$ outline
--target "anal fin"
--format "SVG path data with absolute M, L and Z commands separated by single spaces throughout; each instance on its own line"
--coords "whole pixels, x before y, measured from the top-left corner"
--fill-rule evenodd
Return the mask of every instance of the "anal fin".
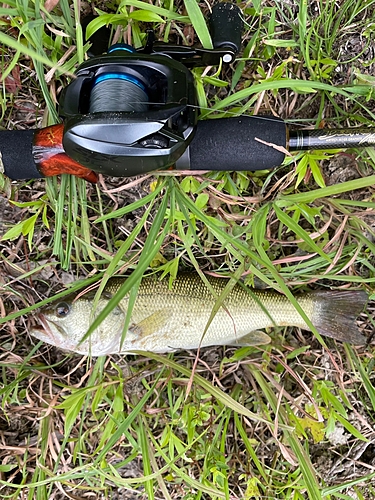
M 265 332 L 258 330 L 254 330 L 231 342 L 227 345 L 240 346 L 255 346 L 267 344 L 271 342 L 271 338 Z

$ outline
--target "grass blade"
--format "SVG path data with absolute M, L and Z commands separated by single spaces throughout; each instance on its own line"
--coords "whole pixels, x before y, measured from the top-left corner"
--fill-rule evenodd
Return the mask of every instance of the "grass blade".
M 197 1 L 195 0 L 184 0 L 184 4 L 190 20 L 199 39 L 203 47 L 207 49 L 211 49 L 213 48 L 210 34 L 205 19 Z

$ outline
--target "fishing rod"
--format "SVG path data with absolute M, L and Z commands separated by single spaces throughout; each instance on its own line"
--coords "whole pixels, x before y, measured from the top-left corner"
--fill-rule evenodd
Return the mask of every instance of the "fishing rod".
M 230 3 L 218 3 L 213 8 L 208 21 L 214 49 L 181 46 L 155 41 L 153 32 L 149 32 L 145 46 L 137 50 L 126 44 L 115 44 L 104 54 L 109 41 L 108 29 L 100 29 L 90 50 L 91 57 L 78 68 L 72 81 L 63 91 L 59 103 L 59 113 L 62 123 L 37 130 L 0 131 L 0 170 L 13 180 L 40 178 L 68 173 L 96 183 L 99 173 L 117 177 L 133 176 L 161 169 L 231 171 L 270 170 L 282 164 L 288 152 L 312 149 L 341 149 L 351 147 L 375 146 L 375 132 L 366 128 L 303 130 L 291 131 L 283 120 L 267 116 L 244 116 L 205 120 L 199 120 L 199 109 L 192 68 L 233 62 L 240 49 L 243 24 L 240 8 Z

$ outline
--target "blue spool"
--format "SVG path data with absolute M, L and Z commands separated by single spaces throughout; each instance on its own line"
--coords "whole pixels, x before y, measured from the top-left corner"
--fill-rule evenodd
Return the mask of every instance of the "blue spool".
M 144 84 L 137 76 L 124 72 L 110 71 L 112 72 L 103 73 L 96 76 L 90 96 L 90 113 L 103 112 L 144 112 L 148 110 L 148 99 L 147 90 Z M 136 52 L 134 48 L 127 44 L 120 43 L 111 46 L 108 51 L 109 55 L 118 52 L 132 53 Z

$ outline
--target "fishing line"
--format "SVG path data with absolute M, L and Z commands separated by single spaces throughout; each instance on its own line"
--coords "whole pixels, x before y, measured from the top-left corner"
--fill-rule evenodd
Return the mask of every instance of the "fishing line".
M 90 113 L 103 112 L 146 112 L 150 106 L 154 105 L 159 107 L 175 105 L 181 105 L 181 102 L 157 102 L 149 101 L 146 89 L 142 82 L 135 76 L 125 74 L 109 73 L 107 74 L 99 75 L 92 89 L 90 97 Z M 266 121 L 279 121 L 279 119 L 271 116 L 266 116 L 246 115 L 250 118 L 254 118 Z M 199 110 L 217 112 L 208 107 L 204 107 L 183 103 L 186 107 Z M 229 116 L 238 117 L 238 112 L 234 112 L 229 110 L 223 110 L 219 112 Z
M 90 113 L 120 111 L 137 113 L 138 112 L 147 112 L 151 104 L 148 100 L 148 96 L 144 85 L 136 76 L 120 73 L 107 73 L 98 76 L 91 93 L 90 102 Z M 332 149 L 359 145 L 366 146 L 375 146 L 375 134 L 368 131 L 364 127 L 349 129 L 317 129 L 288 131 L 287 149 L 291 151 L 299 151 L 309 149 Z M 254 119 L 257 124 L 261 122 L 279 122 L 280 119 L 270 116 L 254 116 L 250 115 L 245 118 L 250 121 Z M 235 112 L 225 111 L 221 114 L 239 117 Z M 173 101 L 166 103 L 154 103 L 159 106 L 174 105 Z M 196 109 L 199 107 L 187 103 L 187 107 Z
M 136 113 L 145 112 L 148 110 L 149 101 L 146 86 L 138 75 L 128 71 L 124 72 L 105 72 L 97 75 L 91 91 L 89 113 L 106 112 L 132 112 Z M 116 44 L 109 49 L 108 53 L 124 52 L 129 53 L 134 53 L 136 49 L 126 44 Z
M 148 96 L 142 83 L 136 78 L 126 74 L 110 74 L 99 75 L 92 89 L 90 97 L 90 105 L 89 109 L 90 113 L 105 112 L 146 112 L 148 109 Z
M 90 113 L 103 112 L 146 112 L 152 104 L 159 107 L 168 106 L 180 106 L 181 102 L 154 102 L 149 100 L 145 86 L 138 78 L 131 75 L 110 73 L 98 77 L 92 89 L 90 97 Z M 241 116 L 237 112 L 226 110 L 212 110 L 212 108 L 183 103 L 186 107 L 199 110 L 217 112 L 235 117 Z M 250 118 L 254 118 L 266 121 L 278 121 L 281 119 L 269 116 L 246 115 Z

